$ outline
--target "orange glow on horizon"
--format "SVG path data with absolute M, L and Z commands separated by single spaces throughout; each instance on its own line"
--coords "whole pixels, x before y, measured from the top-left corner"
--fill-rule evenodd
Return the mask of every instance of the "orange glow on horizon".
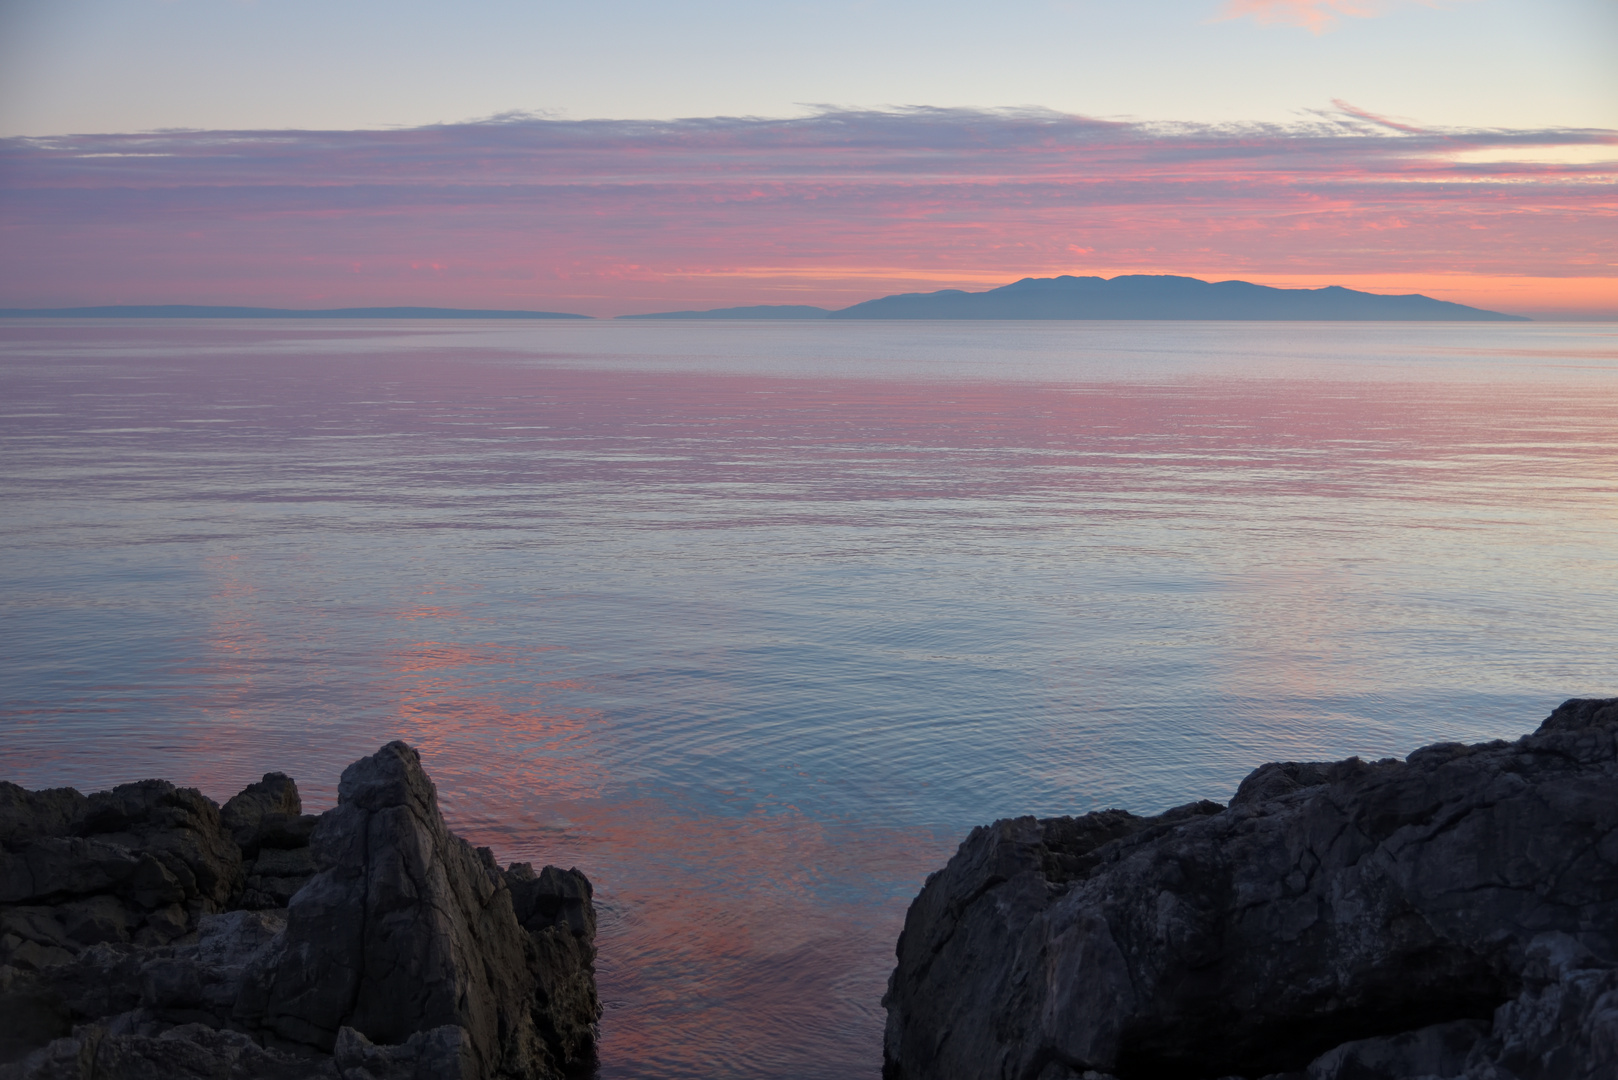
M 656 282 L 674 295 L 686 297 L 689 306 L 716 307 L 756 304 L 806 304 L 836 309 L 885 295 L 951 289 L 980 292 L 1006 285 L 1021 277 L 1091 276 L 1107 278 L 1133 274 L 1186 276 L 1211 281 L 1237 280 L 1283 289 L 1317 289 L 1334 285 L 1365 292 L 1390 295 L 1418 293 L 1440 300 L 1515 314 L 1537 314 L 1542 318 L 1618 319 L 1618 277 L 1548 277 L 1475 275 L 1442 273 L 1334 274 L 1168 267 L 1088 267 L 1063 264 L 1030 269 L 1019 276 L 958 270 L 916 270 L 899 267 L 751 267 L 669 274 Z M 642 306 L 621 313 L 658 309 Z
M 169 132 L 16 141 L 0 150 L 6 259 L 0 259 L 0 307 L 192 303 L 304 308 L 411 305 L 569 312 L 597 316 L 775 303 L 840 307 L 896 292 L 990 288 L 1033 275 L 1167 273 L 1210 279 L 1425 295 L 1540 318 L 1618 318 L 1618 254 L 1610 225 L 1617 214 L 1618 132 L 1599 130 L 1428 130 L 1339 102 L 1337 111 L 1289 128 L 1132 124 L 1033 111 L 926 110 L 832 113 L 791 120 L 717 119 L 650 123 L 519 120 L 380 132 Z

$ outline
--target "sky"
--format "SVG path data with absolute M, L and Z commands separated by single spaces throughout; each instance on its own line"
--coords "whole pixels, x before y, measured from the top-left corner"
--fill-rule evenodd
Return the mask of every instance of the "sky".
M 120 303 L 234 303 L 308 307 L 390 304 L 528 308 L 600 315 L 745 303 L 847 304 L 886 293 L 947 287 L 986 288 L 1030 275 L 1168 273 L 1299 287 L 1339 284 L 1381 292 L 1416 292 L 1541 317 L 1618 317 L 1618 3 L 1608 0 L 1178 0 L 1121 4 L 1082 0 L 591 3 L 390 0 L 0 0 L 0 307 Z

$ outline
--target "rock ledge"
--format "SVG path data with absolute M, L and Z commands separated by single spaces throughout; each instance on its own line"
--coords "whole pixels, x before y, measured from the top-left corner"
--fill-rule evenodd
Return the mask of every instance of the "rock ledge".
M 887 1080 L 1104 1080 L 1216 1080 L 1227 1077 L 1344 1080 L 1606 1080 L 1618 1077 L 1618 699 L 1565 702 L 1532 734 L 1513 742 L 1429 745 L 1401 761 L 1268 764 L 1246 777 L 1228 807 L 1198 802 L 1146 819 L 1113 809 L 1076 818 L 1003 820 L 974 830 L 944 869 L 931 876 L 909 910 L 888 989 L 884 1071 Z

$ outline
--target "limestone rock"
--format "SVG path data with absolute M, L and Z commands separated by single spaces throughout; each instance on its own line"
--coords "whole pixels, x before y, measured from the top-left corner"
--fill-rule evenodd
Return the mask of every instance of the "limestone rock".
M 577 870 L 546 866 L 536 875 L 529 863 L 514 863 L 503 874 L 512 895 L 514 915 L 529 937 L 532 950 L 528 963 L 536 978 L 534 1021 L 554 1059 L 562 1061 L 588 1060 L 593 1052 L 596 1024 L 602 1012 L 593 977 L 596 923 L 592 901 L 593 891 L 588 879 Z
M 265 773 L 259 782 L 252 784 L 226 802 L 220 813 L 221 823 L 245 854 L 255 854 L 261 841 L 260 830 L 267 818 L 272 822 L 300 817 L 302 813 L 301 797 L 294 781 L 282 772 Z
M 339 805 L 322 818 L 311 843 L 320 871 L 291 900 L 286 934 L 277 952 L 250 972 L 235 1014 L 239 1023 L 264 1029 L 283 1041 L 331 1050 L 344 1026 L 377 1043 L 402 1044 L 413 1034 L 447 1026 L 464 1028 L 477 1076 L 543 1077 L 553 1075 L 591 1050 L 593 1038 L 578 1045 L 547 1036 L 548 1003 L 540 997 L 536 946 L 517 919 L 507 881 L 487 849 L 475 849 L 448 831 L 438 810 L 435 788 L 421 769 L 418 754 L 403 743 L 393 743 L 346 769 L 339 784 Z M 587 966 L 571 973 L 588 984 L 593 1001 L 593 978 Z
M 908 913 L 888 991 L 884 1073 L 891 1078 L 995 1077 L 1058 1080 L 1093 1072 L 1130 1080 L 1190 1080 L 1282 1074 L 1321 1080 L 1386 1080 L 1420 1075 L 1488 1080 L 1555 1080 L 1618 1075 L 1618 700 L 1565 702 L 1531 735 L 1512 742 L 1424 747 L 1403 761 L 1274 764 L 1249 775 L 1228 808 L 1202 802 L 1150 819 L 1112 810 L 1075 819 L 1014 819 L 973 831 L 946 868 L 930 877 Z
M 339 1032 L 332 1057 L 343 1080 L 459 1080 L 478 1076 L 476 1060 L 466 1030 L 453 1025 L 446 1025 L 413 1034 L 400 1045 L 378 1046 L 351 1027 L 344 1027 Z
M 167 944 L 190 932 L 199 916 L 224 910 L 242 883 L 240 850 L 221 830 L 216 807 L 195 789 L 181 789 L 162 780 L 128 784 L 86 798 L 69 789 L 30 793 L 9 784 L 0 785 L 0 963 L 36 970 L 67 962 L 84 949 L 102 943 Z
M 344 771 L 338 808 L 317 819 L 302 814 L 295 783 L 271 773 L 218 810 L 198 793 L 149 780 L 90 796 L 0 788 L 0 1080 L 108 1077 L 369 1080 L 424 1078 L 547 1080 L 590 1064 L 600 1009 L 594 986 L 594 921 L 590 883 L 576 871 L 516 865 L 502 872 L 487 849 L 475 850 L 447 830 L 415 751 L 397 742 Z
M 241 852 L 222 829 L 217 806 L 193 788 L 178 788 L 163 780 L 146 780 L 91 795 L 74 823 L 74 834 L 154 857 L 182 887 L 189 907 L 201 914 L 225 910 L 241 882 Z
M 30 792 L 10 782 L 0 781 L 0 846 L 43 837 L 67 836 L 87 801 L 83 795 L 71 788 L 52 789 Z
M 156 1029 L 126 1017 L 113 1024 L 89 1024 L 18 1061 L 0 1066 L 0 1080 L 228 1080 L 340 1080 L 331 1060 L 314 1059 L 263 1047 L 243 1033 L 195 1024 Z

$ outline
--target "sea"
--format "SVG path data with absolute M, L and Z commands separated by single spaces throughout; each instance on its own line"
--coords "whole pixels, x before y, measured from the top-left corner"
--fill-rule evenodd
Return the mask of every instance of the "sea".
M 1618 324 L 416 322 L 4 320 L 0 333 L 0 779 L 92 791 L 156 775 L 222 800 L 272 769 L 296 777 L 308 811 L 330 808 L 343 766 L 396 738 L 419 748 L 452 829 L 501 858 L 579 867 L 593 881 L 599 917 L 600 1078 L 877 1078 L 884 991 L 907 904 L 976 824 L 1121 807 L 1145 815 L 1198 799 L 1225 800 L 1264 761 L 1399 757 L 1427 743 L 1518 737 L 1569 696 L 1618 696 Z

